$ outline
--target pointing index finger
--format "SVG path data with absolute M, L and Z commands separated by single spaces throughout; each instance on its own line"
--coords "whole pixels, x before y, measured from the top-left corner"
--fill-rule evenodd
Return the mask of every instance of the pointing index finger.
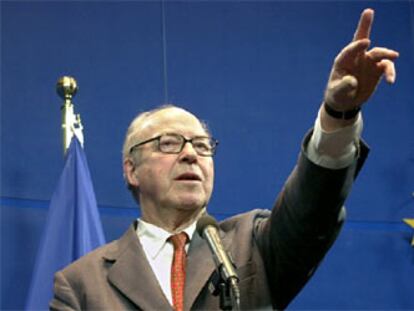
M 354 41 L 366 38 L 369 38 L 372 24 L 373 23 L 374 15 L 374 11 L 371 9 L 365 9 L 362 13 L 356 30 L 353 39 Z

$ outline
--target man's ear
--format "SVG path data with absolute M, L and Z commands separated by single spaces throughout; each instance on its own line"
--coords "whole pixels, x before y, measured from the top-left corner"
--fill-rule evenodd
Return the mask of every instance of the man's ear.
M 126 159 L 123 164 L 124 177 L 127 183 L 132 186 L 134 187 L 138 187 L 139 186 L 139 182 L 135 172 L 135 166 L 132 160 L 130 159 Z

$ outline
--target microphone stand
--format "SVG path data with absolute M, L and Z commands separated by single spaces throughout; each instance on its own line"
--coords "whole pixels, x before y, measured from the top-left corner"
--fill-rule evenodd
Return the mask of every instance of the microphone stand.
M 236 310 L 236 311 L 240 310 L 240 291 L 238 287 L 238 279 L 235 277 L 231 277 L 227 279 L 227 283 L 223 275 L 222 264 L 214 274 L 213 273 L 212 279 L 209 285 L 210 290 L 214 296 L 220 295 L 219 300 L 220 298 L 220 309 L 223 310 Z

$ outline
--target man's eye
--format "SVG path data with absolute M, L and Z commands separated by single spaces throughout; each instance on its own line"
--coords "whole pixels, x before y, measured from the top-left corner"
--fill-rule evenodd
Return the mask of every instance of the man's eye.
M 167 139 L 169 138 L 161 140 L 160 144 L 165 147 L 173 147 L 181 144 L 180 143 L 178 140 L 174 139 Z
M 170 145 L 174 145 L 179 143 L 176 141 L 170 140 L 166 140 L 168 141 L 163 141 L 161 142 L 162 144 L 167 146 Z
M 200 150 L 207 151 L 211 149 L 210 143 L 209 145 L 207 142 L 201 141 L 199 142 L 195 142 L 194 145 L 195 148 Z

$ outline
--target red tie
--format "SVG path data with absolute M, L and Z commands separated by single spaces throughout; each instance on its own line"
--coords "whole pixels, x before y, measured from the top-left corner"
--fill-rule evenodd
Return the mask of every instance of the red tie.
M 184 303 L 185 273 L 186 256 L 185 247 L 188 237 L 184 231 L 180 233 L 169 237 L 169 239 L 172 243 L 174 247 L 174 251 L 172 264 L 171 269 L 171 286 L 172 294 L 173 306 L 176 311 L 183 311 Z

